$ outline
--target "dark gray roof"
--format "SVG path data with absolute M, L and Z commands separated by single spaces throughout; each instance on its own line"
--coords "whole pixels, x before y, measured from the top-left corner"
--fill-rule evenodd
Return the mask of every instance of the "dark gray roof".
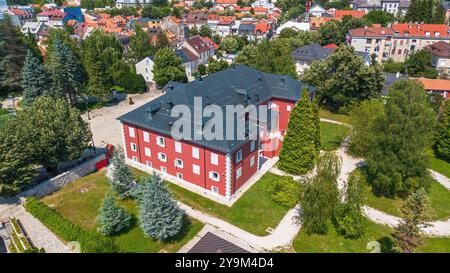
M 306 87 L 312 92 L 316 91 L 313 87 L 293 79 L 289 76 L 277 75 L 261 72 L 238 63 L 237 65 L 210 75 L 202 79 L 198 79 L 192 82 L 187 83 L 171 82 L 164 88 L 165 94 L 158 98 L 118 118 L 121 122 L 133 124 L 139 127 L 158 132 L 166 135 L 170 135 L 171 129 L 170 125 L 174 123 L 178 118 L 171 117 L 171 107 L 175 105 L 186 105 L 194 114 L 194 97 L 201 97 L 203 105 L 209 104 L 217 105 L 223 109 L 228 105 L 255 105 L 256 107 L 272 98 L 276 98 L 294 101 L 299 101 L 301 90 Z M 240 135 L 244 132 L 236 132 L 235 125 L 232 133 L 235 137 L 235 140 L 194 140 L 194 132 L 191 132 L 192 137 L 189 141 L 211 149 L 223 152 L 232 152 L 242 146 L 248 140 L 239 140 L 236 135 Z M 224 126 L 224 134 L 231 130 L 230 126 Z M 203 126 L 207 123 L 208 119 L 203 119 Z M 193 116 L 190 121 L 193 125 Z M 195 128 L 192 124 L 191 128 Z
M 308 61 L 313 61 L 325 59 L 327 57 L 332 54 L 333 50 L 334 49 L 325 48 L 320 45 L 320 44 L 315 43 L 313 44 L 309 44 L 297 49 L 292 52 L 292 55 L 295 60 Z
M 250 252 L 233 244 L 228 241 L 223 239 L 212 233 L 208 232 L 187 252 L 190 253 L 248 253 Z
M 383 87 L 381 92 L 383 96 L 384 95 L 387 95 L 389 91 L 389 87 L 396 82 L 403 79 L 407 80 L 409 77 L 405 75 L 398 73 L 386 73 L 385 71 L 384 75 L 385 79 Z
M 366 59 L 370 60 L 372 59 L 369 52 L 361 51 L 355 51 L 355 54 L 362 57 L 365 61 Z

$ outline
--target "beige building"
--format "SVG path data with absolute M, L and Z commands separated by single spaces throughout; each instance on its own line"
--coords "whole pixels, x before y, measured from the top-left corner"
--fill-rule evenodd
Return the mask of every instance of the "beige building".
M 376 55 L 377 62 L 383 62 L 390 58 L 399 62 L 405 61 L 408 55 L 424 48 L 432 44 L 440 41 L 450 43 L 450 38 L 449 27 L 443 24 L 412 24 L 404 23 L 402 24 L 394 24 L 387 27 L 376 26 L 353 29 L 349 31 L 349 43 L 354 47 L 356 51 L 365 51 Z

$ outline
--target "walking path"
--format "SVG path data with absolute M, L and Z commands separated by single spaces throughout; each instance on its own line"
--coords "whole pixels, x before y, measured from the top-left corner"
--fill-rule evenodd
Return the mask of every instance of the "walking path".
M 342 159 L 342 167 L 338 182 L 340 190 L 346 185 L 349 174 L 358 167 L 359 167 L 365 164 L 364 160 L 352 157 L 345 152 L 348 145 L 348 136 L 342 144 L 337 153 Z M 363 210 L 364 215 L 371 220 L 377 223 L 393 227 L 397 226 L 401 218 L 390 215 L 386 213 L 364 205 Z M 450 219 L 443 221 L 438 221 L 430 222 L 428 227 L 422 229 L 425 234 L 432 236 L 450 236 Z M 450 191 L 450 179 L 443 175 L 433 170 L 429 169 L 432 177 Z M 349 126 L 344 123 L 321 118 L 322 121 L 330 122 L 346 126 Z
M 218 229 L 244 241 L 251 247 L 259 249 L 259 251 L 266 251 L 282 247 L 291 246 L 292 241 L 300 230 L 300 224 L 296 221 L 295 217 L 297 214 L 298 206 L 288 211 L 281 221 L 271 234 L 266 236 L 258 236 L 250 233 L 227 222 L 202 212 L 184 204 L 185 203 L 178 202 L 179 206 L 190 216 L 202 222 L 218 228 Z
M 47 253 L 69 253 L 71 252 L 68 246 L 62 241 L 53 233 L 44 226 L 40 221 L 35 218 L 29 213 L 18 202 L 10 202 L 11 199 L 7 201 L 0 202 L 0 217 L 13 217 L 19 220 L 23 226 L 25 231 L 28 235 L 32 242 L 35 247 L 40 248 L 44 248 Z

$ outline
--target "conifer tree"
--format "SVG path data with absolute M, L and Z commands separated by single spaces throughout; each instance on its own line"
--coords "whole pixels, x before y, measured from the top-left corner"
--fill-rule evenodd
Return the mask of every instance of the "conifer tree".
M 435 144 L 435 148 L 437 155 L 445 159 L 450 160 L 450 100 L 446 100 L 443 111 L 439 118 L 435 137 L 436 141 Z
M 424 189 L 422 188 L 409 195 L 402 207 L 403 218 L 395 229 L 393 236 L 394 238 L 394 248 L 397 252 L 408 253 L 412 253 L 418 247 L 422 245 L 422 233 L 421 228 L 427 226 L 428 216 L 426 212 L 429 205 L 429 200 Z
M 140 215 L 141 226 L 144 232 L 145 236 L 160 240 L 165 240 L 174 236 L 180 232 L 183 224 L 184 212 L 178 206 L 175 200 L 171 196 L 160 177 L 154 174 L 154 175 L 142 178 L 139 197 Z
M 114 155 L 112 158 L 112 170 L 111 177 L 108 182 L 111 184 L 113 191 L 115 191 L 119 197 L 119 198 L 124 199 L 132 197 L 133 193 L 133 182 L 136 180 L 129 166 L 125 162 L 123 153 L 120 151 L 115 151 Z
M 318 119 L 318 112 L 315 105 L 315 102 L 310 101 L 307 90 L 303 90 L 302 97 L 301 99 L 294 108 L 290 117 L 287 134 L 284 138 L 282 148 L 280 152 L 280 160 L 278 166 L 281 169 L 291 174 L 298 175 L 303 174 L 312 169 L 316 161 L 319 152 L 320 138 L 318 125 L 320 126 Z
M 27 106 L 32 104 L 36 98 L 40 96 L 49 89 L 49 83 L 48 76 L 40 59 L 36 57 L 32 51 L 28 50 L 24 65 L 22 69 L 21 80 L 21 86 L 23 90 L 23 104 Z
M 132 218 L 125 210 L 124 208 L 117 206 L 115 197 L 111 195 L 107 195 L 103 201 L 103 205 L 100 209 L 100 213 L 97 218 L 97 222 L 99 226 L 98 231 L 102 234 L 107 236 L 111 236 L 115 235 L 119 233 L 130 226 Z

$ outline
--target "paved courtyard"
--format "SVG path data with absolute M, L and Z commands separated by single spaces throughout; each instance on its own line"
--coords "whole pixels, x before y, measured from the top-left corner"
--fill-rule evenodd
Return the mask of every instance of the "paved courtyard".
M 135 104 L 129 105 L 129 99 L 122 101 L 115 105 L 107 107 L 91 110 L 89 114 L 90 118 L 89 122 L 93 133 L 94 143 L 96 147 L 104 147 L 108 143 L 115 145 L 122 145 L 122 136 L 120 122 L 116 119 L 120 116 L 128 112 L 137 108 L 163 94 L 161 91 L 152 90 L 149 92 L 142 94 L 129 95 Z M 81 116 L 88 122 L 87 114 L 86 112 Z

